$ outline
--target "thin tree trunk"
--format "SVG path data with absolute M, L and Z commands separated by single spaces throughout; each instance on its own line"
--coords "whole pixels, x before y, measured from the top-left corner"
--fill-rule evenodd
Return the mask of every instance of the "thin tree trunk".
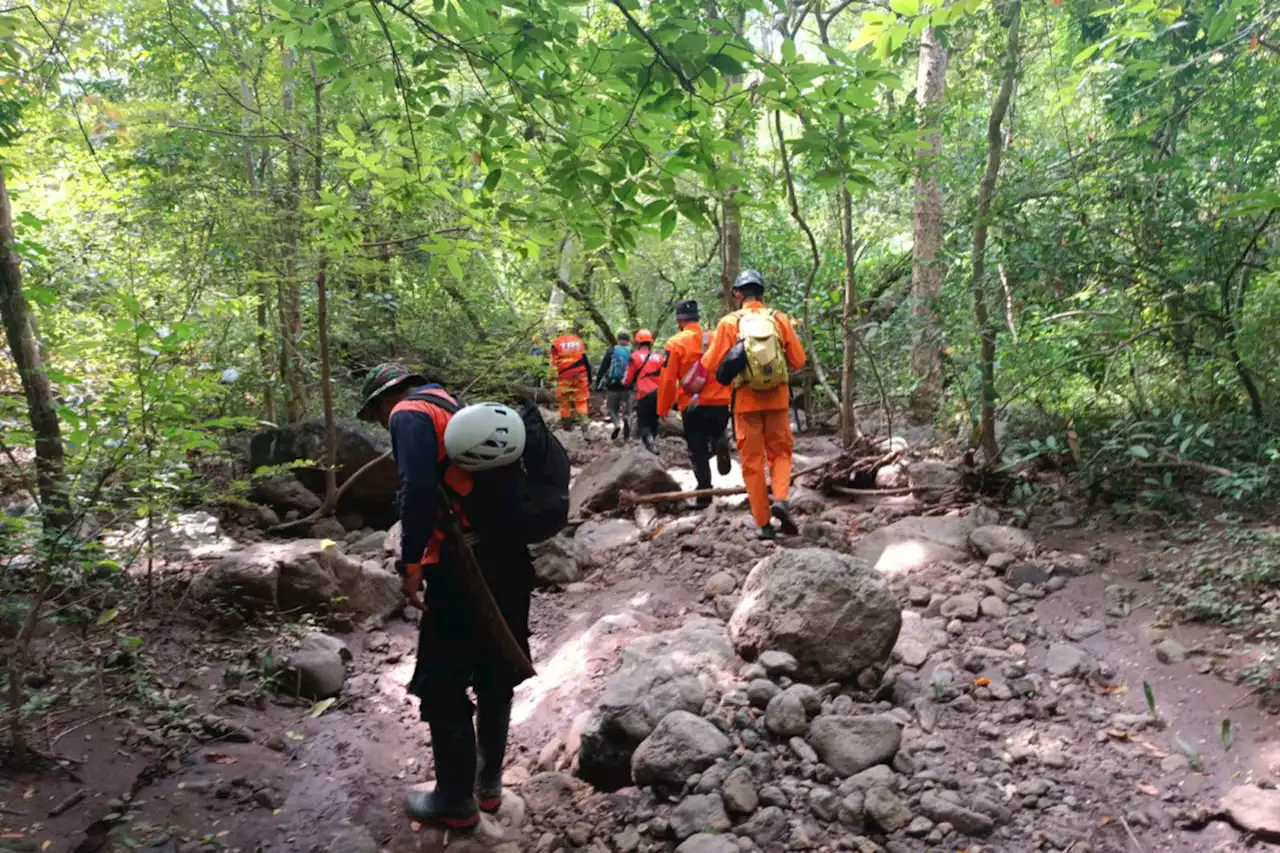
M 722 251 L 722 268 L 720 282 L 720 299 L 721 307 L 726 314 L 737 309 L 737 305 L 732 295 L 732 285 L 741 271 L 741 208 L 733 198 L 739 189 L 736 185 L 731 185 L 726 189 L 722 202 L 722 226 L 723 230 Z M 735 161 L 741 158 L 736 152 L 730 158 Z
M 471 326 L 478 342 L 484 342 L 487 338 L 483 322 L 469 302 L 467 298 L 454 282 L 442 278 L 440 280 L 441 287 L 461 311 Z
M 988 309 L 985 282 L 985 252 L 990 223 L 991 203 L 1001 163 L 1003 148 L 1002 126 L 1011 98 L 1017 74 L 1021 9 L 1021 0 L 1012 0 L 1007 7 L 1008 28 L 1003 77 L 989 116 L 987 131 L 987 152 L 986 165 L 978 190 L 970 286 L 973 300 L 975 319 L 980 335 L 980 351 L 981 391 L 979 444 L 989 466 L 999 462 L 1000 452 L 995 433 L 996 393 L 994 371 L 996 347 L 996 327 L 993 323 Z
M 327 274 L 328 258 L 324 243 L 325 235 L 322 227 L 317 237 L 319 258 L 316 280 L 317 296 L 317 335 L 319 350 L 320 374 L 325 432 L 324 466 L 325 470 L 325 494 L 323 505 L 332 509 L 336 507 L 337 499 L 336 461 L 337 451 L 337 436 L 333 402 L 327 302 Z M 312 185 L 314 201 L 318 206 L 323 186 L 323 138 L 322 85 L 313 56 L 310 63 L 314 103 L 314 117 L 313 140 L 315 164 Z
M 841 444 L 848 449 L 857 441 L 860 432 L 856 418 L 856 358 L 860 307 L 856 271 L 857 263 L 853 235 L 852 212 L 852 197 L 843 181 L 840 188 L 841 209 L 842 246 L 845 265 L 845 282 L 842 319 L 843 331 L 843 358 L 841 376 Z
M 937 257 L 942 238 L 943 200 L 936 173 L 941 153 L 940 117 L 944 100 L 947 56 L 933 28 L 923 30 L 916 95 L 919 111 L 919 125 L 929 131 L 923 138 L 926 148 L 918 154 L 914 210 L 915 226 L 912 283 L 912 304 L 917 338 L 913 346 L 912 366 L 917 382 L 911 401 L 913 412 L 920 419 L 930 419 L 942 399 L 942 374 L 940 321 L 935 304 L 941 294 L 942 270 Z
M 573 238 L 572 234 L 567 234 L 562 244 L 556 284 L 552 287 L 545 315 L 545 325 L 553 332 L 563 310 L 566 295 L 565 288 L 571 280 L 572 261 L 574 250 Z
M 46 534 L 65 528 L 72 519 L 64 475 L 64 450 L 51 387 L 23 288 L 23 280 L 20 259 L 16 253 L 12 211 L 5 178 L 4 168 L 0 166 L 0 318 L 4 324 L 7 341 L 19 374 L 28 406 L 28 416 L 35 438 L 35 459 L 38 493 Z
M 281 335 L 282 340 L 281 373 L 287 387 L 288 415 L 291 422 L 301 421 L 306 415 L 307 403 L 299 349 L 302 333 L 301 299 L 297 276 L 297 262 L 300 225 L 300 196 L 301 174 L 296 147 L 286 140 L 285 254 L 282 265 L 284 272 L 280 287 Z M 294 108 L 295 102 L 293 72 L 297 64 L 292 50 L 285 48 L 282 61 L 284 73 L 282 103 L 287 128 L 293 133 Z

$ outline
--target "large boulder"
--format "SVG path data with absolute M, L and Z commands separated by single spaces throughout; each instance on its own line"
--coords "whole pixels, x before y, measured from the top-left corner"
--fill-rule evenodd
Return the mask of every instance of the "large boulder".
M 602 694 L 589 714 L 582 731 L 578 775 L 598 789 L 612 791 L 632 783 L 632 756 L 636 749 L 671 712 L 682 711 L 697 714 L 722 681 L 728 681 L 737 662 L 721 623 L 696 616 L 678 629 L 645 636 L 630 642 L 622 652 L 621 665 L 605 684 Z
M 587 464 L 572 482 L 570 490 L 571 517 L 586 512 L 602 512 L 617 508 L 623 489 L 644 495 L 679 490 L 679 484 L 667 471 L 659 458 L 640 448 L 626 448 L 602 456 Z
M 315 613 L 343 612 L 358 620 L 371 617 L 383 619 L 403 603 L 392 595 L 393 584 L 398 592 L 399 580 L 388 572 L 364 568 L 332 544 L 316 539 L 303 539 L 294 541 L 260 543 L 240 552 L 228 555 L 196 578 L 191 587 L 192 598 L 203 603 L 221 602 L 248 612 Z
M 663 791 L 680 791 L 689 776 L 709 768 L 718 758 L 728 755 L 732 746 L 728 738 L 708 720 L 687 711 L 677 710 L 664 717 L 649 737 L 642 742 L 632 755 L 632 776 L 636 785 L 651 786 Z
M 249 448 L 249 462 L 252 469 L 301 461 L 317 462 L 322 458 L 325 439 L 324 418 L 313 418 L 299 423 L 265 430 L 251 437 Z M 343 496 L 337 511 L 351 510 L 360 514 L 364 522 L 379 527 L 389 526 L 396 518 L 395 498 L 400 480 L 394 463 L 389 455 L 363 474 Z M 355 472 L 390 450 L 390 439 L 384 432 L 372 430 L 354 419 L 338 419 L 337 424 L 337 478 L 339 487 Z M 298 468 L 293 472 L 298 482 L 317 495 L 324 494 L 324 471 L 318 466 L 313 468 Z M 272 504 L 280 512 L 282 507 Z
M 969 559 L 969 536 L 977 526 L 973 518 L 931 517 L 908 517 L 872 532 L 859 541 L 853 553 L 881 572 L 892 574 L 924 568 L 936 562 L 963 562 Z
M 742 587 L 742 598 L 729 623 L 729 636 L 737 653 L 750 660 L 771 649 L 790 653 L 798 663 L 798 678 L 822 682 L 849 680 L 867 667 L 886 663 L 901 628 L 901 606 L 883 579 L 857 558 L 827 550 L 809 548 L 781 550 L 757 564 Z
M 249 494 L 250 499 L 258 503 L 267 505 L 282 516 L 295 511 L 301 516 L 309 515 L 319 509 L 323 502 L 320 496 L 306 487 L 297 479 L 290 475 L 279 475 L 266 478 L 255 484 Z
M 638 541 L 641 537 L 641 532 L 634 522 L 626 519 L 609 519 L 597 520 L 593 519 L 582 524 L 575 533 L 573 539 L 579 560 L 588 565 L 605 560 L 610 552 Z
M 1009 554 L 1021 558 L 1030 558 L 1035 555 L 1036 547 L 1034 538 L 1025 530 L 1004 525 L 986 525 L 973 530 L 970 535 L 970 543 L 975 551 L 985 558 L 998 553 Z

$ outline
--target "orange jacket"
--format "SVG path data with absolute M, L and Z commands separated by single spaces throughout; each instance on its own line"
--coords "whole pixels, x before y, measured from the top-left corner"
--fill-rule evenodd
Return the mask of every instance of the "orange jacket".
M 658 389 L 659 378 L 662 368 L 663 357 L 650 347 L 646 346 L 633 352 L 626 376 L 624 380 L 625 385 L 630 386 L 634 384 L 638 398 L 642 398 Z
M 734 402 L 734 410 L 738 412 L 768 411 L 790 408 L 790 395 L 789 386 L 783 385 L 769 391 L 759 392 L 744 386 L 737 389 Z M 720 320 L 708 351 L 702 356 L 702 363 L 713 375 L 728 353 L 738 343 L 738 317 L 732 314 Z M 774 312 L 775 321 L 790 371 L 795 372 L 806 364 L 806 356 L 802 345 L 789 319 L 782 312 Z M 763 313 L 767 310 L 761 301 L 752 300 L 744 302 L 742 309 L 756 313 Z
M 680 384 L 688 369 L 700 360 L 704 350 L 704 336 L 710 344 L 710 333 L 705 333 L 697 322 L 687 325 L 666 343 L 664 358 L 664 364 L 659 381 L 658 415 L 663 418 L 669 411 L 674 400 L 683 412 L 693 397 Z M 729 406 L 731 398 L 731 389 L 715 381 L 713 370 L 708 375 L 706 384 L 699 395 L 699 404 L 709 406 Z
M 444 437 L 447 425 L 452 416 L 443 409 L 426 401 L 408 399 L 400 402 L 392 409 L 391 418 L 402 412 L 416 412 L 428 416 L 436 433 L 436 464 L 442 463 L 446 455 Z M 440 518 L 425 518 L 420 520 L 402 519 L 402 527 L 406 528 L 411 524 L 419 524 L 430 532 L 424 551 L 420 554 L 403 553 L 401 559 L 408 563 L 419 562 L 429 565 L 439 563 L 441 549 L 445 539 L 444 531 L 440 527 Z M 473 488 L 472 474 L 450 464 L 445 470 L 442 480 L 451 492 L 459 497 L 466 497 Z M 455 399 L 441 389 L 433 387 L 429 392 L 456 403 Z M 461 505 L 455 499 L 453 508 L 465 525 L 466 521 Z
M 550 354 L 553 381 L 564 379 L 576 379 L 587 374 L 589 370 L 586 357 L 586 348 L 581 338 L 569 332 L 558 337 L 551 343 Z

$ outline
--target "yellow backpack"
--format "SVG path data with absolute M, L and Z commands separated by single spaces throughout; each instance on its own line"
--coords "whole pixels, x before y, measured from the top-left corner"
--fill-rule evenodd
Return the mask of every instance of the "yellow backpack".
M 775 310 L 767 309 L 763 312 L 743 309 L 735 313 L 738 319 L 738 340 L 744 347 L 746 366 L 733 382 L 735 387 L 746 387 L 755 391 L 768 391 L 789 383 L 789 370 L 784 347 L 778 329 Z

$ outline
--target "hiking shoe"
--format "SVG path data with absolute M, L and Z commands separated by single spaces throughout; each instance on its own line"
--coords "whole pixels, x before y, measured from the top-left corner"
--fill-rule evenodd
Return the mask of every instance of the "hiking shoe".
M 770 523 L 758 528 L 758 537 L 760 540 L 771 541 L 775 540 L 777 535 L 774 527 Z
M 655 455 L 659 455 L 659 450 L 655 438 L 652 436 L 644 436 L 643 443 L 646 449 L 651 453 Z
M 713 498 L 710 496 L 701 496 L 696 499 L 695 505 L 697 509 L 704 509 L 711 506 L 713 502 Z
M 406 814 L 414 821 L 455 830 L 472 829 L 481 821 L 475 798 L 471 796 L 459 801 L 451 802 L 445 797 L 435 791 L 410 791 L 405 795 L 404 806 Z
M 717 469 L 720 475 L 725 476 L 731 473 L 732 469 L 732 459 L 731 461 L 729 442 L 727 436 L 721 435 L 717 440 L 715 444 L 715 454 L 717 462 Z
M 615 426 L 612 431 L 611 436 L 611 440 L 616 441 L 619 437 L 621 431 L 620 427 Z
M 791 511 L 789 505 L 786 501 L 775 501 L 772 505 L 771 512 L 772 516 L 778 520 L 780 524 L 781 530 L 785 535 L 792 536 L 797 536 L 800 532 L 799 528 Z

